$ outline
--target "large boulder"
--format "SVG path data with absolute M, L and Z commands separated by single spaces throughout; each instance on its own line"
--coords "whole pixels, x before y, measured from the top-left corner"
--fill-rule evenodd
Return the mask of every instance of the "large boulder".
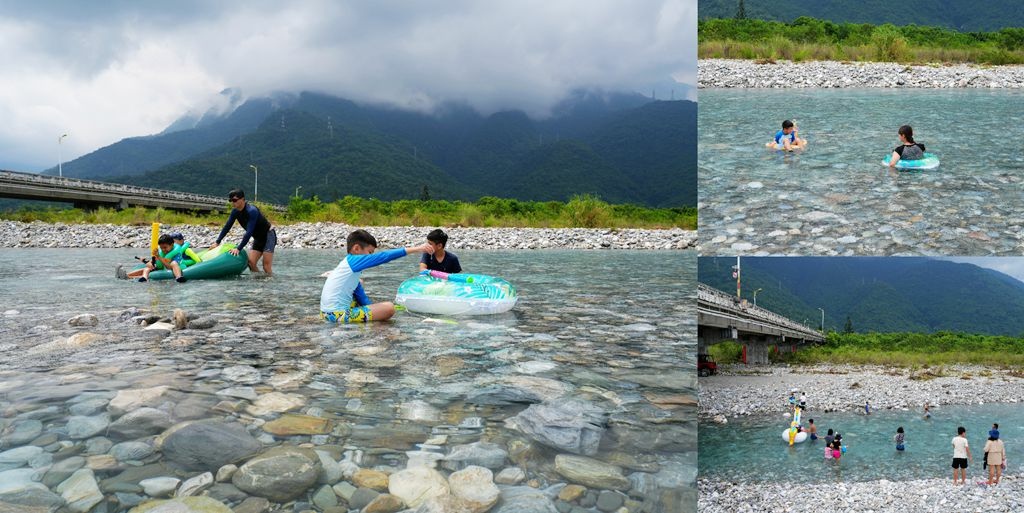
M 428 467 L 416 467 L 396 472 L 389 477 L 389 490 L 390 494 L 401 498 L 406 505 L 411 508 L 416 508 L 428 499 L 436 496 L 448 494 L 450 489 L 446 479 L 438 471 Z
M 620 467 L 590 458 L 581 456 L 560 454 L 555 457 L 555 471 L 570 481 L 592 488 L 618 490 L 627 491 L 631 486 L 629 479 L 624 476 Z
M 499 497 L 500 491 L 494 483 L 491 470 L 477 466 L 470 466 L 462 470 L 452 473 L 448 478 L 451 494 L 463 501 L 471 513 L 484 513 L 495 505 Z
M 132 440 L 160 433 L 173 425 L 172 417 L 166 411 L 148 407 L 142 407 L 125 414 L 109 425 L 107 429 L 107 436 L 114 440 Z
M 606 413 L 598 407 L 584 400 L 576 398 L 565 398 L 559 400 L 532 405 L 515 416 L 506 420 L 506 426 L 520 431 L 539 443 L 564 451 L 576 454 L 591 456 L 597 454 L 601 438 L 605 430 L 605 421 Z
M 173 426 L 158 438 L 158 446 L 166 458 L 190 470 L 202 470 L 216 472 L 221 466 L 242 461 L 258 453 L 262 448 L 262 444 L 250 435 L 241 424 L 216 421 L 192 421 Z
M 457 445 L 452 448 L 451 453 L 445 457 L 444 467 L 451 470 L 460 470 L 469 466 L 478 466 L 493 469 L 502 468 L 509 453 L 501 445 L 487 442 L 476 442 L 471 444 Z
M 302 495 L 317 482 L 321 469 L 320 459 L 313 450 L 299 447 L 281 446 L 269 450 L 251 459 L 239 468 L 232 478 L 233 485 L 250 494 L 267 498 L 274 502 L 285 503 Z

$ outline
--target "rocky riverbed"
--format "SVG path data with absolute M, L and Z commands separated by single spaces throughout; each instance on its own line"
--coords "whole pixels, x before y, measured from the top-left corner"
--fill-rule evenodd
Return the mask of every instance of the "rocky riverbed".
M 656 230 L 634 229 L 583 229 L 577 228 L 555 229 L 523 228 L 447 228 L 449 247 L 454 251 L 462 249 L 689 249 L 697 246 L 697 232 L 679 229 Z M 150 226 L 103 225 L 0 221 L 0 247 L 149 248 Z M 346 235 L 355 228 L 367 228 L 385 248 L 422 243 L 430 229 L 421 227 L 357 227 L 333 223 L 299 223 L 276 227 L 279 248 L 343 248 Z M 221 226 L 163 225 L 162 232 L 181 231 L 194 246 L 207 247 L 213 244 L 219 234 Z M 236 224 L 225 240 L 237 242 L 244 233 Z
M 325 251 L 295 250 L 288 270 L 273 278 L 143 284 L 112 279 L 107 269 L 62 271 L 67 262 L 116 260 L 123 251 L 29 249 L 0 251 L 0 275 L 11 298 L 0 313 L 0 512 L 160 513 L 340 513 L 344 512 L 499 513 L 693 512 L 696 502 L 695 306 L 687 291 L 695 287 L 693 271 L 676 253 L 640 252 L 628 254 L 642 269 L 618 282 L 581 290 L 577 284 L 625 254 L 538 252 L 522 259 L 519 252 L 491 252 L 492 265 L 517 270 L 520 291 L 546 290 L 502 317 L 439 319 L 405 313 L 391 322 L 372 326 L 327 326 L 315 314 Z M 618 311 L 652 303 L 661 296 L 665 314 L 646 319 Z M 380 291 L 382 281 L 398 281 L 408 270 L 381 267 L 367 286 Z M 621 285 L 636 291 L 626 299 L 610 292 Z M 576 269 L 551 264 L 546 258 L 569 259 Z
M 982 66 L 965 64 L 947 65 L 910 65 L 894 63 L 814 61 L 803 62 L 779 61 L 772 63 L 761 63 L 751 60 L 713 59 L 701 59 L 698 64 L 698 88 L 963 88 L 1018 89 L 1024 88 L 1024 66 Z
M 775 366 L 720 366 L 720 374 L 699 379 L 699 416 L 726 423 L 728 418 L 749 415 L 781 414 L 788 410 L 789 391 L 796 388 L 807 393 L 809 411 L 862 411 L 866 400 L 877 410 L 894 409 L 921 412 L 926 402 L 932 405 L 961 405 L 991 403 L 1017 403 L 1023 400 L 1020 391 L 1024 381 L 1020 375 L 1010 371 L 971 366 L 936 367 L 917 370 L 871 366 L 823 366 L 801 367 Z
M 907 513 L 931 511 L 960 511 L 1015 512 L 1024 510 L 1024 481 L 1018 476 L 1006 476 L 998 486 L 988 487 L 975 484 L 981 477 L 977 475 L 965 486 L 953 486 L 951 479 L 927 479 L 907 481 L 878 480 L 852 483 L 836 483 L 827 485 L 795 486 L 789 483 L 733 483 L 699 480 L 698 511 L 709 513 L 785 512 L 790 513 L 802 513 L 833 512 L 837 513 L 886 512 Z

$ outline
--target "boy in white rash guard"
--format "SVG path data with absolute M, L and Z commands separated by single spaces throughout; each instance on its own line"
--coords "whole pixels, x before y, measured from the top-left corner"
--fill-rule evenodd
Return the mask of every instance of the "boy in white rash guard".
M 346 239 L 347 255 L 329 275 L 321 294 L 320 312 L 321 318 L 328 322 L 347 323 L 383 321 L 392 317 L 396 311 L 392 302 L 371 303 L 360 282 L 360 275 L 363 270 L 386 263 L 411 253 L 432 253 L 432 247 L 428 244 L 413 247 L 392 249 L 376 253 L 377 241 L 371 234 L 361 229 L 350 233 Z

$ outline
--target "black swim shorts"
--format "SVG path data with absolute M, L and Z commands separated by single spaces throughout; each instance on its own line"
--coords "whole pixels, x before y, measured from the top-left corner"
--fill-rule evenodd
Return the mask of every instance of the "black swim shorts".
M 952 468 L 956 469 L 959 468 L 965 469 L 968 468 L 968 458 L 953 458 L 952 464 Z
M 259 239 L 253 236 L 253 245 L 252 247 L 253 251 L 273 253 L 277 242 L 275 229 L 271 228 L 267 234 L 266 239 Z

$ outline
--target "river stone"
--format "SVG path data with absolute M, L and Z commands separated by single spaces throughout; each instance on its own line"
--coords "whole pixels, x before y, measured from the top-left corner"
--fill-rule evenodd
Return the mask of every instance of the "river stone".
M 300 407 L 305 404 L 305 398 L 296 394 L 289 394 L 278 392 L 273 392 L 261 395 L 252 404 L 246 407 L 246 411 L 250 414 L 256 416 L 264 416 L 273 413 L 283 413 Z
M 593 404 L 578 398 L 566 398 L 555 401 L 532 405 L 515 416 L 506 420 L 506 426 L 519 430 L 535 441 L 563 451 L 584 455 L 596 455 L 604 430 L 605 412 Z
M 83 401 L 71 405 L 68 410 L 71 415 L 80 416 L 90 416 L 95 415 L 105 410 L 109 401 L 109 400 L 101 398 L 95 398 Z
M 83 467 L 86 462 L 85 458 L 78 456 L 73 456 L 56 463 L 51 466 L 42 479 L 42 483 L 48 487 L 53 488 L 70 477 L 75 471 Z
M 322 418 L 305 415 L 290 414 L 286 414 L 278 418 L 265 424 L 262 429 L 269 433 L 280 436 L 303 435 L 313 435 L 330 433 L 332 428 L 329 420 Z
M 203 317 L 188 322 L 187 328 L 191 330 L 197 330 L 208 329 L 212 328 L 216 326 L 217 322 L 216 318 L 210 317 Z
M 218 395 L 244 399 L 250 401 L 254 401 L 258 396 L 253 387 L 250 387 L 231 387 L 219 390 L 215 393 Z
M 573 502 L 584 494 L 587 490 L 585 487 L 574 484 L 569 484 L 562 488 L 558 495 L 559 499 L 566 502 Z
M 221 375 L 224 379 L 237 383 L 246 384 L 256 384 L 261 382 L 261 376 L 259 370 L 247 365 L 235 365 L 237 366 L 228 367 L 222 370 Z
M 139 484 L 147 495 L 151 497 L 159 497 L 168 496 L 176 490 L 181 480 L 173 477 L 156 477 L 139 481 Z
M 143 407 L 125 414 L 108 426 L 107 436 L 115 440 L 125 440 L 136 439 L 160 433 L 174 424 L 170 415 L 166 411 L 148 407 Z
M 98 436 L 88 439 L 85 443 L 86 455 L 94 455 L 107 454 L 113 447 L 113 442 L 105 437 Z
M 74 439 L 81 439 L 90 438 L 101 433 L 107 428 L 110 423 L 110 416 L 106 414 L 101 414 L 94 416 L 73 416 L 68 418 L 66 426 L 69 438 Z
M 206 496 L 214 499 L 220 502 L 227 504 L 237 503 L 250 496 L 230 483 L 216 483 L 202 492 L 202 496 Z
M 322 485 L 313 496 L 312 499 L 313 504 L 322 510 L 339 505 L 338 504 L 337 497 L 332 488 L 327 485 Z
M 457 445 L 453 447 L 450 454 L 445 457 L 443 466 L 450 470 L 460 470 L 469 466 L 478 466 L 493 469 L 501 468 L 504 464 L 508 454 L 500 445 L 483 441 L 462 445 Z
M 351 482 L 357 487 L 364 487 L 383 492 L 388 490 L 389 476 L 383 472 L 369 469 L 359 469 L 352 477 Z
M 223 466 L 219 468 L 216 474 L 216 482 L 225 482 L 230 481 L 234 474 L 238 468 L 235 464 L 229 464 Z
M 321 464 L 321 472 L 318 483 L 332 485 L 339 482 L 342 478 L 344 474 L 344 468 L 340 463 L 334 460 L 329 452 L 321 450 L 314 450 L 320 460 Z
M 375 498 L 363 508 L 361 513 L 396 513 L 403 509 L 403 501 L 399 498 L 393 495 L 387 494 L 381 494 Z
M 607 490 L 602 490 L 598 496 L 596 504 L 597 509 L 603 512 L 608 513 L 614 512 L 623 505 L 625 498 L 622 494 Z
M 249 497 L 243 501 L 232 511 L 235 513 L 267 513 L 271 507 L 271 503 L 267 499 L 260 497 Z
M 26 465 L 29 461 L 45 452 L 41 447 L 33 446 L 24 446 L 17 448 L 8 450 L 0 453 L 0 471 L 15 469 Z
M 523 469 L 516 467 L 510 467 L 502 470 L 495 476 L 494 480 L 496 484 L 511 485 L 515 485 L 520 483 L 526 479 L 526 475 Z
M 493 482 L 493 475 L 490 469 L 478 466 L 470 466 L 449 475 L 448 480 L 451 494 L 463 501 L 472 513 L 482 513 L 490 509 L 498 500 L 500 492 Z
M 350 507 L 357 510 L 361 510 L 379 496 L 380 492 L 367 488 L 357 488 L 347 500 Z
M 262 446 L 241 424 L 231 422 L 209 421 L 190 421 L 172 427 L 158 438 L 158 446 L 166 458 L 179 464 L 190 470 L 204 470 L 215 471 L 226 464 L 239 462 L 259 452 Z
M 10 446 L 16 446 L 23 445 L 39 437 L 42 433 L 43 425 L 40 420 L 32 419 L 16 421 L 5 430 L 0 438 Z
M 109 454 L 113 456 L 120 461 L 130 461 L 141 460 L 153 454 L 154 450 L 151 445 L 143 442 L 124 442 L 115 445 L 110 449 Z
M 192 477 L 181 484 L 176 493 L 176 497 L 185 497 L 198 495 L 203 491 L 214 485 L 214 475 L 210 472 L 206 472 L 196 476 Z
M 107 408 L 110 413 L 115 416 L 121 416 L 128 412 L 144 406 L 153 406 L 162 402 L 163 396 L 170 388 L 167 386 L 156 386 L 149 388 L 120 390 L 117 394 L 109 403 Z
M 41 483 L 34 481 L 33 477 L 38 473 L 33 469 L 17 469 L 0 472 L 0 503 L 15 504 L 30 507 L 39 507 L 54 509 L 64 504 L 64 500 L 61 496 L 54 493 Z
M 358 489 L 348 482 L 343 481 L 334 485 L 332 488 L 337 495 L 347 501 L 351 503 L 351 499 L 357 490 Z
M 89 327 L 98 325 L 98 319 L 95 315 L 86 313 L 87 314 L 81 314 L 71 318 L 67 322 L 69 325 L 79 327 L 87 326 Z
M 209 497 L 197 496 L 147 502 L 136 507 L 129 511 L 129 513 L 233 513 L 231 508 L 218 501 Z
M 59 485 L 56 490 L 66 502 L 66 508 L 77 513 L 85 513 L 89 511 L 97 504 L 103 500 L 103 495 L 100 491 L 92 469 L 80 469 Z
M 501 503 L 490 513 L 559 513 L 556 509 L 551 499 L 542 491 L 526 486 L 518 487 L 507 487 L 501 490 Z
M 555 457 L 555 471 L 570 481 L 592 488 L 620 490 L 624 491 L 630 489 L 630 482 L 622 473 L 622 468 L 587 457 L 572 455 L 560 454 Z
M 417 467 L 396 472 L 389 477 L 389 492 L 403 500 L 411 508 L 417 507 L 430 497 L 446 494 L 450 492 L 449 486 L 444 477 L 437 471 L 428 467 Z
M 319 457 L 311 449 L 283 446 L 271 449 L 251 459 L 239 468 L 232 478 L 233 484 L 242 490 L 253 495 L 265 497 L 275 502 L 286 502 L 300 496 L 317 481 L 320 471 Z

